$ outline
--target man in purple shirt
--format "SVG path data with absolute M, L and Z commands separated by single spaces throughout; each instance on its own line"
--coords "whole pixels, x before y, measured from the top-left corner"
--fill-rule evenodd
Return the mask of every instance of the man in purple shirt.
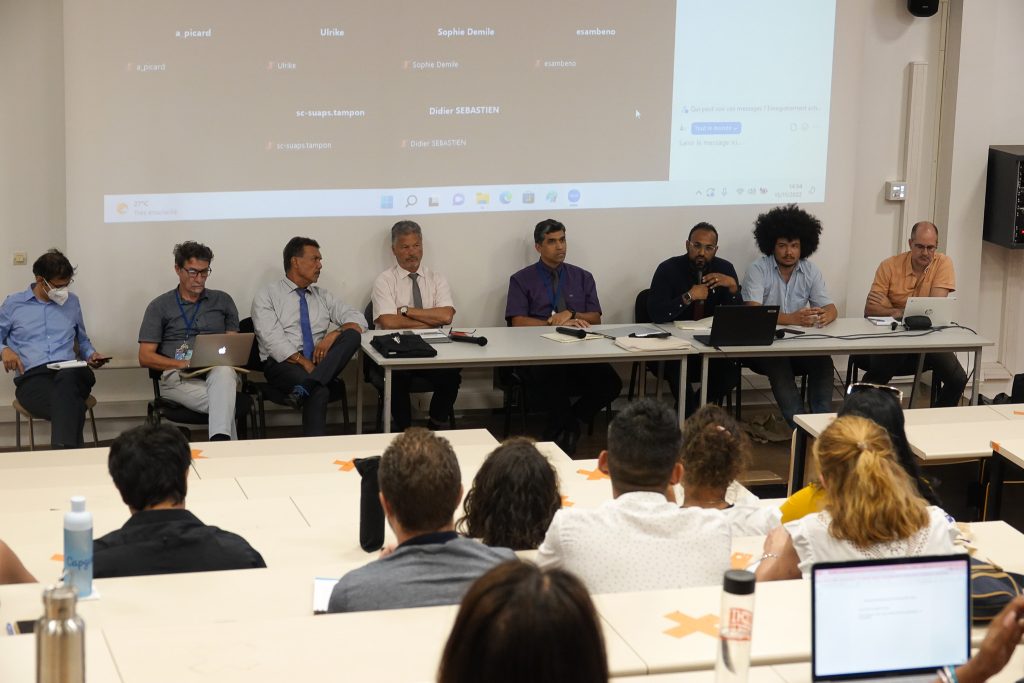
M 76 448 L 83 445 L 82 432 L 85 419 L 85 402 L 96 379 L 91 369 L 106 363 L 109 359 L 95 350 L 87 334 L 78 297 L 67 290 L 73 279 L 74 267 L 60 251 L 53 249 L 40 256 L 33 265 L 35 280 L 29 288 L 9 295 L 0 307 L 0 352 L 5 372 L 15 371 L 16 398 L 32 415 L 51 421 L 51 448 Z M 89 365 L 56 370 L 48 368 L 49 363 L 82 359 Z
M 585 328 L 601 322 L 601 309 L 593 276 L 587 270 L 565 263 L 566 249 L 566 230 L 564 224 L 548 218 L 536 225 L 534 232 L 535 248 L 540 257 L 538 261 L 512 275 L 510 279 L 505 317 L 510 326 L 571 326 Z M 554 440 L 568 454 L 574 454 L 581 429 L 581 423 L 589 423 L 598 411 L 617 397 L 621 389 L 621 379 L 608 363 L 534 366 L 521 368 L 529 392 L 545 398 L 549 411 L 544 434 L 544 440 Z M 575 402 L 571 402 L 572 396 L 579 396 Z

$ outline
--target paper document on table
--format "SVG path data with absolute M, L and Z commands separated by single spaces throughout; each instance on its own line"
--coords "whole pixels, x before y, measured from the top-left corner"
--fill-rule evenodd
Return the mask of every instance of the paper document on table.
M 82 367 L 87 365 L 86 361 L 80 360 L 71 360 L 67 361 L 61 361 L 47 364 L 46 368 L 53 370 L 58 370 Z
M 871 316 L 867 317 L 868 321 L 877 326 L 890 327 L 892 324 L 897 322 L 895 318 L 891 316 Z
M 571 343 L 595 339 L 601 339 L 604 338 L 600 335 L 589 333 L 584 337 L 580 338 L 556 332 L 540 335 L 543 338 L 562 343 Z
M 451 343 L 449 336 L 439 329 L 433 328 L 428 329 L 416 330 L 414 332 L 425 341 L 431 344 Z
M 709 316 L 702 319 L 694 321 L 680 320 L 674 321 L 675 327 L 682 330 L 697 331 L 710 331 L 712 324 L 713 316 Z
M 326 613 L 328 608 L 330 597 L 333 591 L 334 586 L 338 582 L 338 578 L 315 577 L 313 588 L 313 610 L 314 614 Z

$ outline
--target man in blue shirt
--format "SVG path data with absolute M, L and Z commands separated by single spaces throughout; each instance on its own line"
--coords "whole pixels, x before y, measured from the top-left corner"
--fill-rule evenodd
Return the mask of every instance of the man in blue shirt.
M 84 358 L 90 367 L 98 367 L 109 360 L 96 351 L 88 337 L 79 300 L 68 288 L 73 280 L 74 268 L 60 251 L 53 249 L 39 257 L 33 264 L 34 282 L 28 289 L 9 295 L 0 307 L 0 355 L 6 372 L 15 371 L 16 398 L 32 415 L 51 421 L 51 448 L 79 448 L 83 443 L 82 434 L 85 418 L 85 402 L 95 381 L 92 370 L 85 366 L 55 370 L 48 368 L 47 364 Z
M 754 229 L 755 240 L 764 257 L 751 264 L 743 281 L 742 294 L 746 305 L 780 305 L 779 325 L 812 327 L 828 325 L 837 318 L 837 309 L 827 293 L 822 272 L 807 259 L 818 249 L 822 227 L 820 221 L 792 203 L 784 207 L 777 207 L 757 217 Z M 795 374 L 807 374 L 809 399 L 811 412 L 831 412 L 833 364 L 830 356 L 783 357 L 783 355 L 753 359 L 747 363 L 754 371 L 768 376 L 776 400 L 790 428 L 796 427 L 792 417 L 804 411 L 795 379 Z
M 505 315 L 507 323 L 512 326 L 571 326 L 584 328 L 601 322 L 601 306 L 597 296 L 595 280 L 590 272 L 565 262 L 567 247 L 565 226 L 557 220 L 547 219 L 537 224 L 534 231 L 535 248 L 540 257 L 537 262 L 515 273 L 510 278 Z M 608 363 L 529 366 L 522 370 L 531 392 L 545 397 L 550 407 L 543 439 L 554 440 L 569 455 L 574 454 L 580 433 L 580 424 L 590 422 L 599 410 L 617 397 L 621 390 L 621 379 Z M 570 405 L 572 395 L 580 397 Z

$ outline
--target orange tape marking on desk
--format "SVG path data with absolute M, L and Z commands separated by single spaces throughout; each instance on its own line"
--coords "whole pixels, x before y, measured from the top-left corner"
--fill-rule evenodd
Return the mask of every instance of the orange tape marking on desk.
M 562 503 L 562 507 L 572 507 L 574 504 L 567 495 L 562 495 L 561 498 Z
M 338 466 L 338 472 L 347 472 L 351 471 L 355 468 L 354 461 L 350 460 L 342 460 L 338 459 L 333 461 L 333 464 Z
M 208 459 L 208 457 L 201 454 L 203 451 L 199 449 L 191 449 L 191 457 L 193 460 L 202 459 Z
M 751 554 L 740 552 L 733 552 L 730 558 L 730 565 L 732 569 L 746 569 L 750 564 L 753 557 Z
M 577 473 L 583 475 L 587 480 L 594 481 L 605 479 L 610 479 L 609 475 L 605 474 L 597 468 L 592 471 L 581 469 L 577 470 Z
M 698 618 L 691 617 L 678 611 L 665 615 L 665 618 L 676 622 L 678 625 L 664 631 L 665 634 L 675 638 L 681 638 L 699 632 L 714 638 L 719 638 L 718 626 L 719 616 L 711 614 L 706 614 Z

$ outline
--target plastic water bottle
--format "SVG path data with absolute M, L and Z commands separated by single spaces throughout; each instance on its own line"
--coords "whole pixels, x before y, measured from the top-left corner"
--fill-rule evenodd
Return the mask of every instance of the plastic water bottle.
M 727 570 L 724 576 L 721 613 L 719 628 L 719 644 L 715 672 L 716 683 L 746 683 L 750 664 L 750 652 L 753 617 L 755 578 L 753 573 L 743 570 Z
M 85 509 L 85 497 L 75 495 L 71 500 L 71 510 L 64 515 L 64 557 L 65 583 L 76 590 L 78 599 L 89 596 L 92 592 L 93 568 L 93 515 Z
M 84 654 L 84 623 L 76 613 L 76 593 L 69 585 L 45 588 L 43 595 L 44 613 L 35 626 L 36 646 L 36 683 L 84 683 L 85 677 Z

